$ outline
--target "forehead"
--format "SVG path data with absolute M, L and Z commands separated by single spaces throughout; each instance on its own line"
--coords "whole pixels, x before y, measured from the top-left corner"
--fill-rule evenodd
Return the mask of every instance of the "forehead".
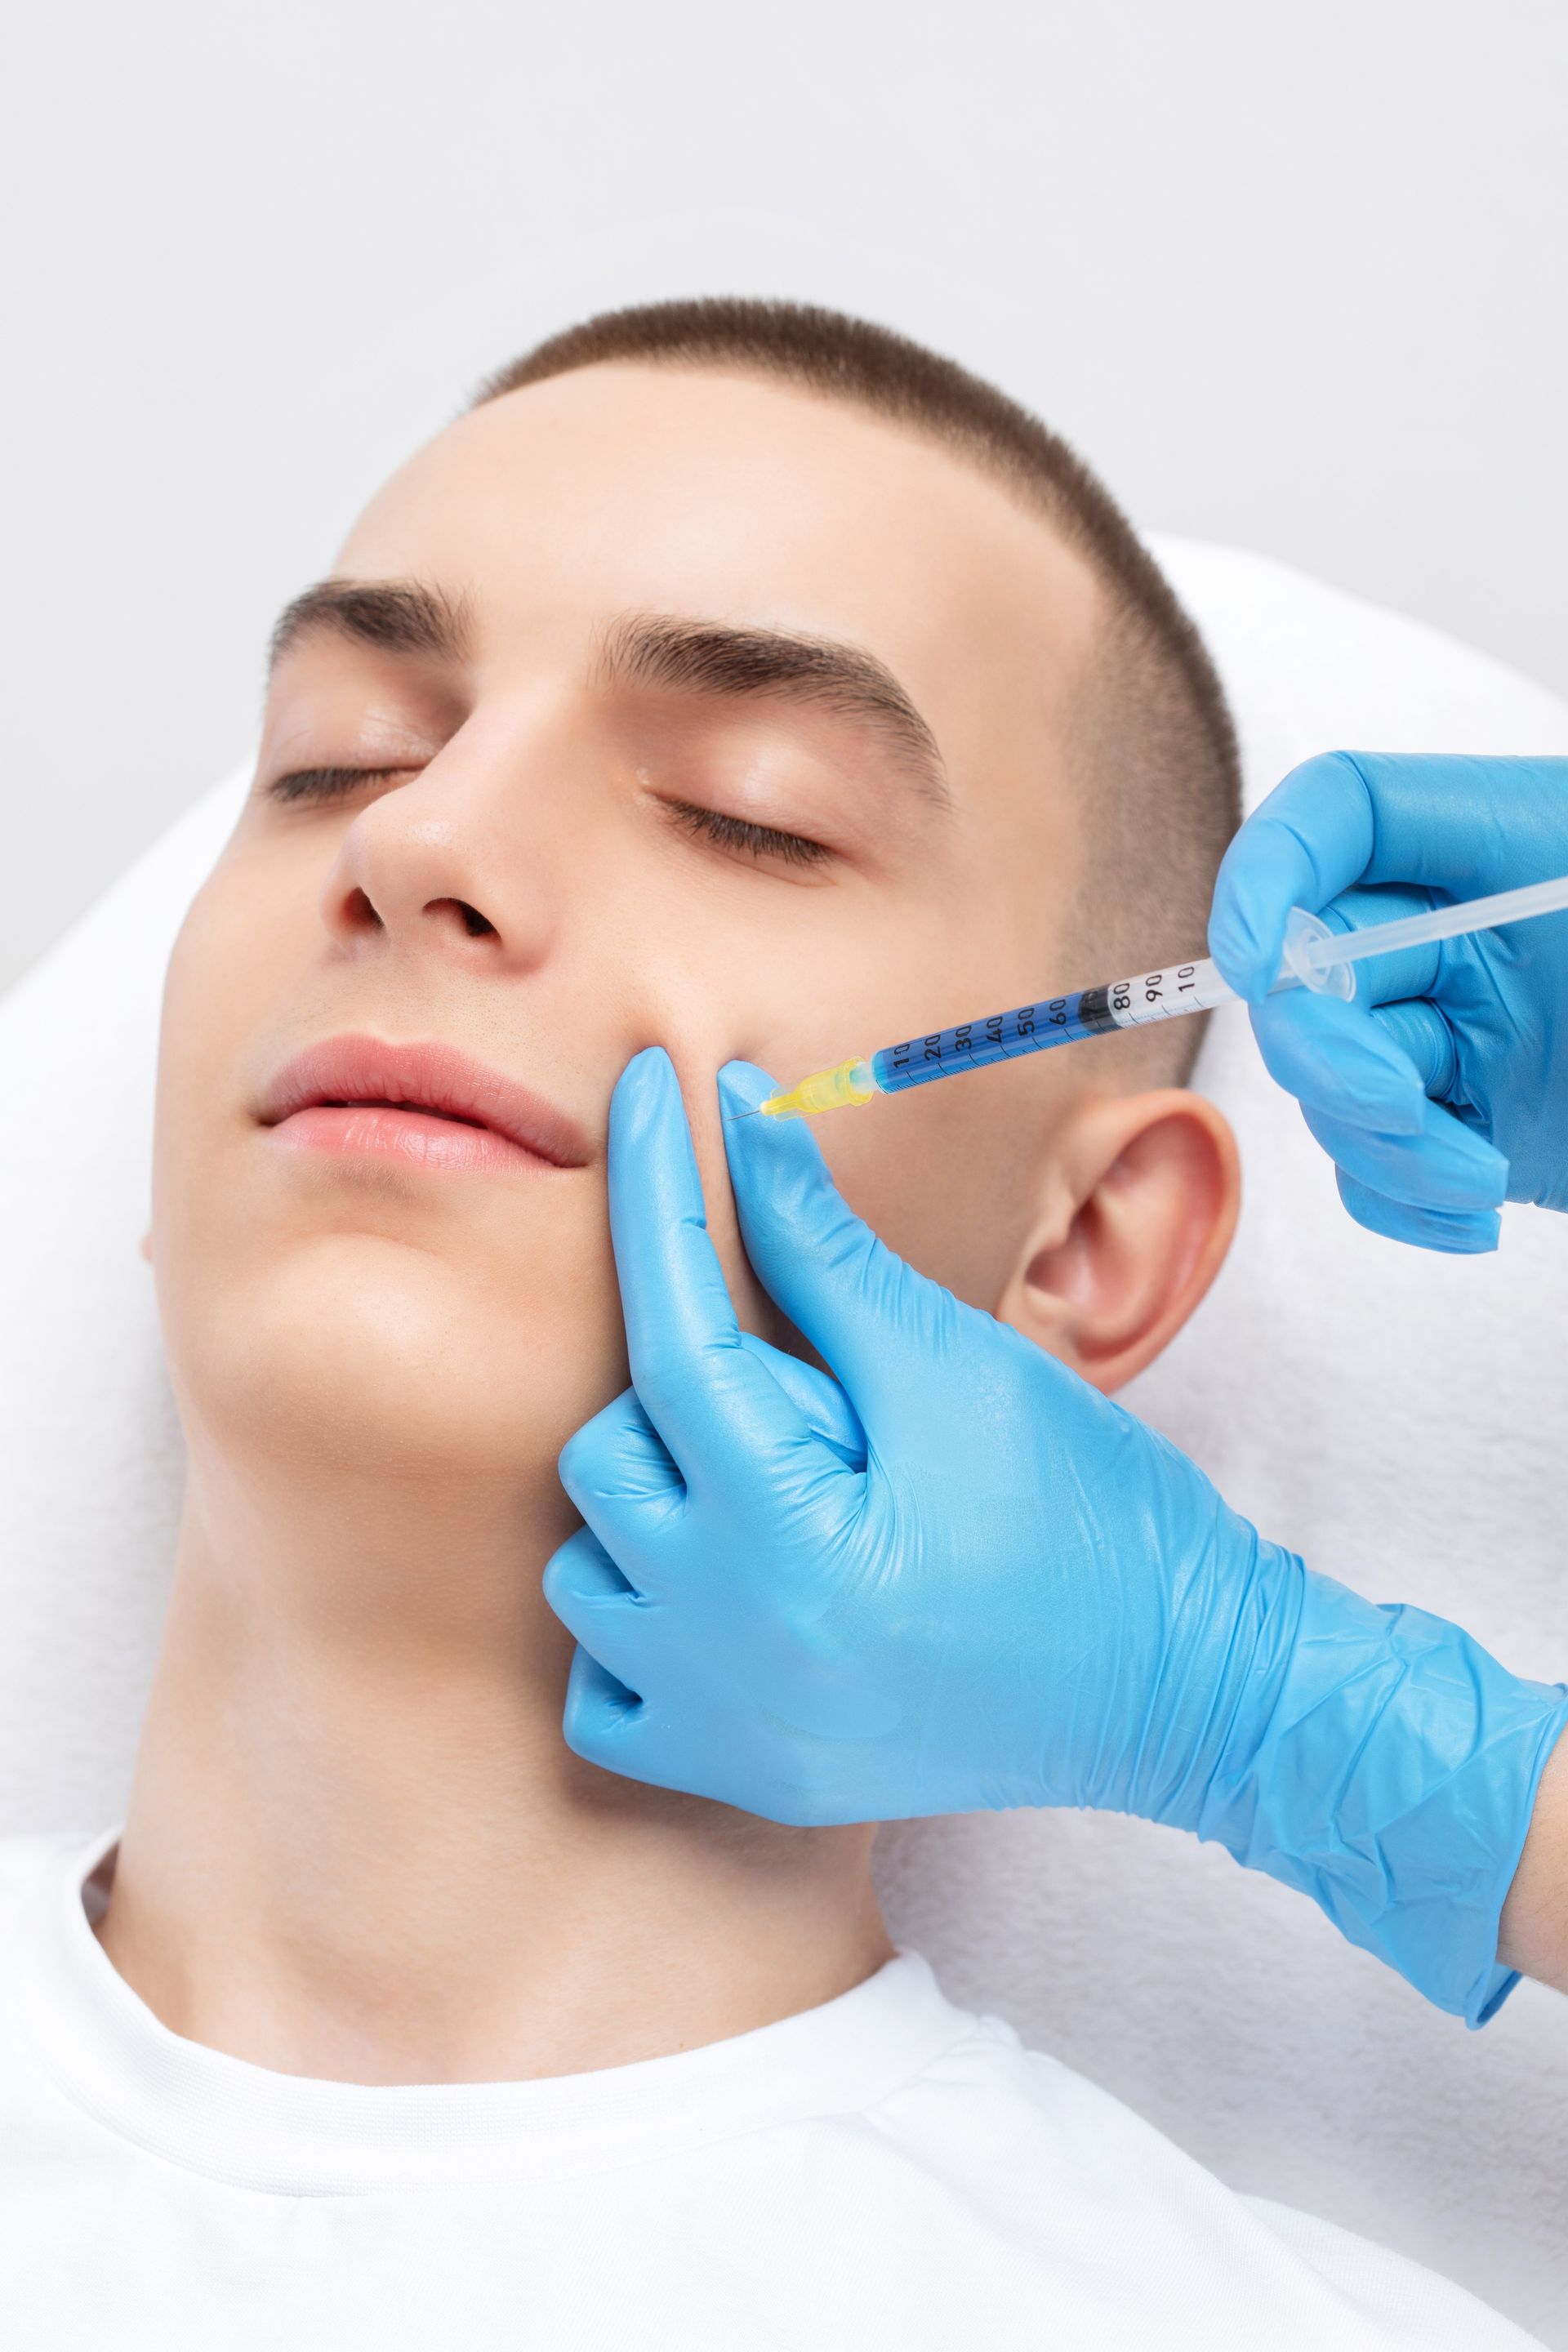
M 585 369 L 511 393 L 466 415 L 425 447 L 380 491 L 353 530 L 335 568 L 349 578 L 422 578 L 467 601 L 481 667 L 517 653 L 574 663 L 605 622 L 626 612 L 660 611 L 841 638 L 865 646 L 896 673 L 933 730 L 952 769 L 1038 761 L 1063 726 L 1074 685 L 1092 655 L 1100 597 L 1089 571 L 1045 520 L 971 465 L 913 432 L 795 386 L 715 370 L 612 364 Z

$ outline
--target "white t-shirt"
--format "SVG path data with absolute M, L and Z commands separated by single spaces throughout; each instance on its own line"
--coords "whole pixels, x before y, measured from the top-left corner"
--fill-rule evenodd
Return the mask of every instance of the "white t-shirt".
M 26 2352 L 773 2352 L 1050 2348 L 1050 2352 L 1221 2352 L 1399 2347 L 1517 2352 L 1531 2340 L 1456 2288 L 1329 2225 L 1235 2194 L 1115 2100 L 1047 2057 L 1027 2053 L 1006 2025 L 952 2007 L 921 1958 L 904 1954 L 848 1994 L 781 2023 L 686 2053 L 572 2077 L 475 2084 L 363 2086 L 283 2074 L 211 2050 L 169 2032 L 119 1976 L 91 1932 L 83 1884 L 117 1842 L 116 1832 L 0 1841 L 0 2343 Z

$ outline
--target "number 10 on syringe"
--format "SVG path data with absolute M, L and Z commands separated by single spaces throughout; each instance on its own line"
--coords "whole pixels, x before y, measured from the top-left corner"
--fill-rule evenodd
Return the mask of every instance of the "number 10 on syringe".
M 1026 1057 L 1047 1048 L 1205 1010 L 1234 997 L 1210 960 L 1204 959 L 1026 1005 L 906 1040 L 808 1076 L 788 1093 L 772 1097 L 759 1108 L 768 1117 L 797 1117 L 868 1101 L 879 1094 L 894 1094 L 967 1070 Z
M 790 1118 L 857 1104 L 998 1062 L 1018 1060 L 1050 1047 L 1206 1011 L 1237 999 L 1211 960 L 1205 957 L 917 1036 L 817 1072 L 757 1107 L 763 1115 Z M 1349 999 L 1355 992 L 1352 967 L 1356 961 L 1568 910 L 1568 877 L 1556 877 L 1473 900 L 1435 906 L 1426 912 L 1360 929 L 1334 930 L 1318 916 L 1295 908 L 1287 925 L 1283 960 L 1273 991 L 1300 987 Z

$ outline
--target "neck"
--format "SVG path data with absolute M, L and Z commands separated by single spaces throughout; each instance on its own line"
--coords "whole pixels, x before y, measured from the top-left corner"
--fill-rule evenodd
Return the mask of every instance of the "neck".
M 163 1638 L 100 1940 L 113 1965 L 164 2024 L 185 2037 L 279 2072 L 365 2084 L 494 2081 L 607 2067 L 724 2038 L 833 1999 L 890 1954 L 869 1881 L 868 1829 L 798 1831 L 604 1774 L 570 1755 L 559 1728 L 571 1645 L 539 1591 L 543 1561 L 572 1524 L 552 1477 L 535 1496 L 426 1477 L 389 1496 L 324 1471 L 314 1489 L 265 1471 L 196 1463 Z

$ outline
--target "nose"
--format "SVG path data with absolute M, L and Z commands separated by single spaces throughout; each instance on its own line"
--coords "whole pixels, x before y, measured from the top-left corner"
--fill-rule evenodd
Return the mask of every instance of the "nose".
M 454 762 L 440 775 L 436 761 L 420 777 L 381 796 L 360 812 L 347 830 L 321 898 L 322 920 L 336 942 L 352 950 L 377 940 L 407 951 L 455 958 L 492 971 L 532 969 L 548 951 L 552 922 L 542 857 L 531 855 L 512 807 L 503 824 L 482 779 L 461 777 Z

